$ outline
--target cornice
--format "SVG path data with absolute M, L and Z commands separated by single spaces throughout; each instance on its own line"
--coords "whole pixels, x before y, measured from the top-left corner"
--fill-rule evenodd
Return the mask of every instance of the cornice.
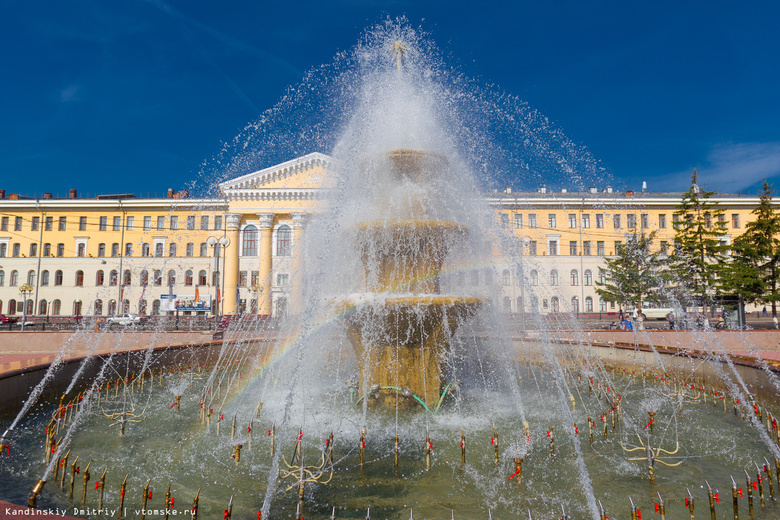
M 219 184 L 220 190 L 224 193 L 228 191 L 245 189 L 260 188 L 265 184 L 276 181 L 315 167 L 321 167 L 326 168 L 332 163 L 332 158 L 317 151 L 265 169 L 256 171 L 228 181 Z

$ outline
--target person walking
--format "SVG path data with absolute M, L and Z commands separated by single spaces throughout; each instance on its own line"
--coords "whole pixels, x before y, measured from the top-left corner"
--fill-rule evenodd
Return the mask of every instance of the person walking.
M 763 317 L 767 317 L 768 313 L 767 315 L 767 309 L 765 305 L 764 306 L 762 312 L 763 313 Z

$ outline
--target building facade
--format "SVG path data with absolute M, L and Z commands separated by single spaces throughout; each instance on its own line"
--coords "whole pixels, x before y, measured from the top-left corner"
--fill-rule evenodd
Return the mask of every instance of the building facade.
M 169 198 L 140 199 L 132 196 L 109 196 L 82 200 L 73 191 L 69 199 L 0 197 L 0 313 L 41 317 L 74 316 L 103 316 L 126 312 L 151 315 L 176 313 L 208 315 L 246 313 L 272 317 L 298 312 L 303 302 L 296 296 L 301 246 L 310 217 L 320 211 L 334 180 L 328 176 L 329 156 L 314 153 L 222 183 L 220 197 L 196 200 L 169 191 Z M 655 245 L 665 251 L 674 245 L 674 214 L 682 195 L 590 189 L 587 193 L 551 192 L 542 187 L 535 193 L 496 192 L 486 195 L 487 202 L 495 211 L 496 223 L 513 239 L 508 247 L 493 247 L 493 265 L 476 269 L 461 283 L 482 284 L 506 313 L 607 312 L 615 310 L 594 291 L 606 258 L 612 256 L 632 231 L 656 232 Z M 753 196 L 715 196 L 712 200 L 725 210 L 722 242 L 727 245 L 743 231 L 760 199 Z

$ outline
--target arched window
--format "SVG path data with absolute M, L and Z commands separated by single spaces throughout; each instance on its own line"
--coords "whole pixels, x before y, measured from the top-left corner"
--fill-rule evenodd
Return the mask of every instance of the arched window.
M 276 252 L 277 256 L 291 256 L 292 229 L 286 225 L 282 225 L 277 229 Z
M 122 302 L 122 313 L 129 313 L 130 307 L 130 302 L 128 299 L 124 299 Z
M 585 312 L 593 312 L 593 298 L 589 296 L 585 298 Z
M 82 301 L 80 300 L 75 300 L 73 306 L 73 315 L 78 317 L 82 315 Z
M 107 315 L 111 316 L 116 314 L 116 300 L 111 299 L 108 304 L 108 310 Z
M 159 315 L 160 313 L 160 300 L 155 300 L 153 301 L 152 310 L 152 315 Z
M 148 243 L 142 243 L 142 252 L 141 256 L 146 257 L 152 256 L 150 254 L 150 244 Z
M 244 228 L 242 235 L 242 256 L 257 256 L 257 245 L 258 229 L 253 225 L 249 225 Z
M 538 273 L 535 269 L 530 272 L 530 285 L 533 286 L 537 286 L 538 284 Z
M 149 275 L 148 270 L 144 269 L 141 273 L 140 282 L 140 286 L 144 286 L 148 285 L 148 281 Z
M 275 317 L 282 318 L 286 316 L 287 312 L 287 300 L 285 297 L 281 297 L 276 300 L 275 305 L 276 303 L 276 308 Z
M 511 313 L 511 298 L 509 297 L 504 297 L 503 300 L 503 311 L 506 313 Z
M 8 314 L 15 314 L 16 312 L 16 300 L 11 298 L 8 302 Z
M 82 243 L 79 243 L 77 247 L 77 256 L 80 257 L 85 257 L 86 255 L 86 244 Z
M 33 258 L 37 257 L 37 248 L 38 244 L 36 243 L 31 243 L 30 246 L 29 258 Z
M 557 313 L 560 312 L 560 307 L 559 298 L 557 297 L 552 297 L 551 300 L 551 312 Z
M 131 285 L 132 279 L 132 275 L 130 269 L 125 269 L 123 275 L 123 286 L 127 286 Z
M 571 311 L 575 313 L 579 313 L 579 297 L 575 296 L 571 298 Z
M 54 285 L 57 286 L 61 286 L 63 283 L 63 273 L 61 270 L 57 270 L 55 273 L 54 281 Z
M 55 299 L 52 303 L 51 310 L 51 314 L 56 316 L 61 314 L 61 302 L 59 299 Z
M 94 314 L 97 316 L 101 316 L 103 313 L 103 302 L 101 299 L 97 299 L 94 304 Z
M 177 244 L 173 242 L 169 244 L 169 257 L 176 257 L 177 255 Z
M 27 316 L 30 316 L 34 314 L 34 303 L 32 299 L 28 299 L 26 302 L 26 311 Z
M 145 300 L 140 300 L 139 303 L 139 314 L 142 315 L 146 315 L 147 313 L 147 301 Z
M 187 286 L 192 286 L 193 284 L 193 272 L 192 270 L 188 270 L 186 271 L 185 272 L 185 280 L 184 285 Z
M 200 255 L 201 257 L 205 257 L 208 256 L 208 248 L 207 243 L 203 242 L 205 243 L 200 243 Z
M 162 284 L 162 271 L 160 270 L 154 270 L 154 285 L 157 286 L 161 286 Z
M 5 281 L 5 274 L 3 270 L 0 270 L 0 286 L 3 286 Z
M 606 280 L 605 272 L 601 269 L 599 269 L 598 272 L 598 283 L 600 284 L 604 284 L 606 283 L 605 278 Z
M 106 247 L 105 243 L 99 243 L 98 248 L 98 257 L 105 257 Z
M 82 270 L 78 270 L 75 274 L 75 286 L 79 287 L 83 287 L 84 283 L 84 273 Z
M 579 285 L 578 276 L 578 271 L 576 270 L 571 270 L 570 277 L 570 281 L 572 286 L 576 286 Z
M 559 282 L 558 277 L 558 270 L 554 269 L 550 271 L 550 285 L 553 286 L 557 286 Z
M 20 255 L 20 247 L 21 247 L 19 243 L 14 243 L 16 244 L 13 244 L 12 252 L 12 256 L 15 257 L 19 257 Z
M 49 284 L 49 272 L 48 270 L 44 270 L 41 274 L 40 282 L 42 286 L 48 286 Z M 0 283 L 1 286 L 3 284 L 1 283 Z
M 34 270 L 29 270 L 27 276 L 27 283 L 30 285 L 34 286 L 35 284 L 35 276 L 36 274 Z
M 155 249 L 154 256 L 157 257 L 161 257 L 163 256 L 164 248 L 164 244 L 161 242 L 155 244 Z
M 39 301 L 39 315 L 46 315 L 47 313 L 48 307 L 47 300 L 43 299 Z
M 18 285 L 18 272 L 17 270 L 13 270 L 10 275 L 9 285 L 13 287 Z
M 96 280 L 95 282 L 96 286 L 103 286 L 105 282 L 104 277 L 104 271 L 102 270 L 98 270 L 96 274 Z
M 585 270 L 584 273 L 584 285 L 587 286 L 591 286 L 592 284 L 592 271 L 590 270 Z
M 599 300 L 599 311 L 602 312 L 606 312 L 607 310 L 607 303 L 604 297 L 600 297 Z
M 505 269 L 502 273 L 502 284 L 503 286 L 507 286 L 511 285 L 511 275 L 509 270 Z
M 538 312 L 539 303 L 538 298 L 537 296 L 532 296 L 531 302 L 532 312 Z
M 167 278 L 167 286 L 171 286 L 176 284 L 176 274 L 174 270 L 169 270 Z
M 1 299 L 0 301 L 0 314 L 2 314 L 3 308 L 3 303 Z
M 112 245 L 111 256 L 114 257 L 118 257 L 120 256 L 120 252 L 119 245 L 118 243 L 113 243 Z
M 109 276 L 109 285 L 112 286 L 116 286 L 118 283 L 118 271 L 116 270 L 111 270 Z
M 203 286 L 207 285 L 207 272 L 204 270 L 200 270 L 198 276 L 198 284 L 199 286 Z

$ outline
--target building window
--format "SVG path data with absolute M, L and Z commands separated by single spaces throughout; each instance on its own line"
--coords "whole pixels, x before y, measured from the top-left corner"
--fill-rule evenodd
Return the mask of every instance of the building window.
M 102 216 L 100 217 L 99 218 L 99 231 L 106 231 L 107 229 L 107 218 L 106 216 Z
M 39 315 L 44 315 L 48 314 L 48 307 L 47 302 L 44 298 L 39 301 Z
M 658 224 L 659 228 L 666 228 L 666 215 L 664 214 L 659 214 L 658 219 Z
M 187 225 L 187 230 L 194 230 L 195 228 L 195 217 L 196 216 L 192 215 L 191 216 L 187 216 L 187 222 L 186 227 Z
M 590 220 L 589 215 L 582 215 L 582 227 L 585 228 L 590 228 Z
M 125 246 L 125 256 L 127 257 L 131 257 L 133 253 L 133 244 L 131 243 L 127 243 Z
M 113 243 L 112 246 L 111 256 L 114 257 L 119 257 L 120 255 L 119 243 Z
M 556 313 L 560 312 L 560 307 L 559 298 L 557 297 L 552 297 L 551 300 L 551 306 L 550 308 L 551 312 Z
M 739 214 L 732 214 L 732 228 L 736 228 L 734 229 L 740 228 L 740 221 Z
M 523 219 L 522 214 L 515 214 L 514 217 L 514 227 L 517 228 L 522 228 L 523 226 Z
M 56 245 L 58 246 L 57 247 L 56 256 L 59 257 L 64 257 L 64 251 L 65 251 L 63 242 Z
M 117 270 L 111 270 L 109 274 L 109 285 L 112 286 L 117 286 L 118 284 L 118 276 L 119 274 Z
M 548 241 L 548 255 L 553 256 L 557 256 L 558 254 L 558 242 L 555 240 L 552 240 Z
M 620 254 L 620 251 L 622 247 L 622 241 L 615 241 L 614 244 L 614 255 L 616 255 Z
M 586 256 L 590 256 L 591 254 L 591 241 L 583 241 L 583 255 Z
M 579 312 L 579 299 L 577 296 L 573 296 L 571 300 L 571 308 L 572 312 L 577 313 Z
M 579 284 L 578 275 L 578 271 L 576 270 L 571 270 L 570 275 L 570 284 L 573 286 L 578 286 Z
M 290 227 L 286 225 L 281 225 L 277 231 L 276 250 L 277 256 L 291 256 L 291 251 L 292 231 Z
M 247 271 L 240 271 L 239 273 L 238 286 L 241 287 L 246 287 L 247 281 Z
M 98 316 L 102 315 L 103 311 L 103 301 L 100 299 L 96 299 L 94 305 L 94 314 Z
M 207 243 L 203 242 L 205 243 L 200 243 L 200 255 L 201 257 L 205 257 L 208 256 L 208 248 Z
M 529 281 L 531 286 L 537 286 L 538 284 L 538 272 L 535 270 L 531 270 L 530 275 L 530 279 Z
M 134 228 L 134 217 L 132 216 L 127 216 L 126 219 L 126 229 L 129 230 L 133 230 Z
M 617 215 L 613 215 L 613 225 L 614 229 L 621 229 L 621 216 L 616 214 Z
M 596 214 L 596 228 L 604 228 L 604 218 L 603 214 Z
M 203 286 L 207 285 L 207 272 L 204 270 L 200 270 L 198 276 L 198 285 Z
M 606 283 L 606 276 L 604 271 L 600 268 L 599 267 L 598 274 L 598 284 L 602 284 L 602 285 Z
M 209 217 L 207 216 L 201 216 L 201 218 L 200 223 L 201 221 L 200 228 L 202 230 L 208 230 L 209 228 Z
M 705 212 L 704 218 L 705 228 L 710 229 L 712 228 L 712 216 L 709 212 Z
M 34 258 L 37 257 L 37 248 L 38 244 L 36 243 L 31 243 L 30 245 L 30 249 L 29 254 L 30 258 Z
M 98 257 L 105 257 L 105 251 L 106 247 L 104 243 L 100 243 L 98 246 Z
M 556 215 L 554 214 L 549 214 L 548 217 L 548 227 L 551 229 L 555 229 L 557 226 L 556 219 Z
M 222 228 L 222 216 L 215 216 L 214 219 L 214 230 L 221 230 Z
M 251 285 L 252 287 L 256 287 L 258 285 L 259 281 L 259 271 L 252 271 L 251 274 Z
M 35 285 L 35 276 L 36 274 L 34 270 L 30 270 L 28 271 L 27 280 L 27 284 L 31 285 L 31 286 Z
M 592 297 L 589 296 L 585 298 L 585 312 L 593 312 L 593 301 Z
M 98 286 L 103 286 L 105 282 L 104 277 L 104 271 L 102 270 L 98 270 L 96 274 L 96 278 L 95 285 Z
M 18 271 L 16 270 L 12 270 L 10 274 L 9 286 L 10 286 L 14 287 L 18 285 Z
M 85 257 L 86 255 L 86 244 L 80 242 L 77 246 L 77 257 Z
M 604 256 L 605 254 L 605 242 L 603 241 L 597 241 L 597 249 L 596 254 L 599 256 Z
M 79 287 L 83 287 L 84 283 L 84 274 L 82 270 L 78 270 L 75 275 L 75 286 Z
M 672 217 L 673 228 L 676 229 L 678 228 L 680 221 L 680 215 L 678 214 L 673 214 Z
M 252 225 L 248 225 L 243 231 L 243 237 L 242 246 L 243 244 L 242 256 L 257 256 L 257 242 L 258 232 L 256 227 Z
M 559 282 L 558 270 L 554 269 L 550 271 L 550 285 L 553 286 L 558 286 Z
M 6 243 L 2 243 L 1 245 L 0 243 L 0 257 L 4 257 L 3 258 L 7 256 L 7 245 Z
M 570 248 L 570 253 L 569 251 L 570 256 L 577 256 L 577 242 L 575 241 L 571 241 L 569 242 Z
M 592 271 L 590 270 L 585 270 L 584 273 L 584 285 L 587 286 L 592 286 Z
M 44 270 L 41 274 L 40 281 L 41 285 L 44 286 L 48 286 L 49 284 L 49 272 L 48 270 Z M 1 283 L 0 283 L 1 286 L 3 284 Z
M 169 270 L 167 280 L 167 284 L 168 286 L 172 286 L 176 284 L 176 275 L 174 270 Z
M 155 299 L 153 302 L 152 307 L 152 315 L 159 315 L 160 313 L 160 306 L 161 304 L 159 299 Z
M 537 222 L 536 215 L 534 214 L 529 214 L 528 217 L 528 227 L 531 228 L 536 228 L 537 226 Z
M 160 231 L 165 229 L 165 217 L 163 216 L 158 216 L 157 219 L 157 224 L 156 229 Z
M 31 230 L 36 232 L 39 228 L 40 222 L 40 217 L 36 216 L 32 217 L 31 226 Z
M 47 231 L 52 231 L 53 227 L 53 217 L 49 216 L 46 216 L 44 222 L 44 230 Z
M 142 243 L 142 256 L 145 257 L 149 257 L 150 255 L 150 244 L 148 243 Z
M 120 231 L 121 229 L 121 216 L 115 216 L 113 217 L 112 226 L 112 230 L 115 231 Z
M 51 314 L 56 316 L 61 314 L 61 302 L 59 299 L 55 299 L 52 303 L 52 309 Z
M 176 257 L 177 255 L 177 244 L 173 242 L 169 244 L 169 257 Z
M 607 312 L 607 303 L 604 297 L 600 297 L 599 300 L 599 312 Z
M 123 286 L 127 286 L 131 285 L 132 281 L 132 275 L 130 270 L 126 269 L 123 273 Z
M 57 270 L 55 273 L 54 281 L 54 285 L 57 286 L 61 286 L 63 283 L 63 273 L 61 270 Z
M 628 229 L 632 229 L 636 228 L 635 214 L 628 214 L 627 217 L 627 227 Z
M 191 270 L 186 270 L 185 272 L 185 276 L 184 285 L 187 286 L 192 286 L 193 284 L 193 271 Z
M 155 244 L 155 257 L 163 257 L 164 253 L 164 244 L 161 242 Z
M 170 219 L 170 230 L 178 230 L 178 216 L 171 216 Z
M 194 255 L 194 243 L 187 243 L 186 246 L 186 256 L 189 257 L 193 257 Z
M 21 253 L 20 252 L 20 244 L 18 243 L 14 243 L 12 249 L 12 257 L 20 257 Z
M 148 286 L 149 276 L 148 270 L 144 269 L 143 269 L 141 273 L 140 280 L 140 285 L 143 287 Z
M 9 223 L 9 217 L 5 216 L 0 219 L 0 231 L 8 231 Z
M 152 220 L 152 216 L 144 216 L 143 219 L 143 230 L 146 231 L 150 231 L 152 227 L 151 224 Z
M 649 227 L 649 218 L 648 214 L 644 213 L 640 215 L 641 223 L 641 228 L 644 229 L 648 229 Z
M 15 218 L 15 223 L 14 230 L 17 231 L 21 231 L 22 229 L 22 224 L 23 220 L 22 217 L 18 216 L 16 217 Z
M 529 255 L 532 256 L 536 256 L 537 254 L 537 241 L 534 240 L 529 242 Z
M 577 219 L 576 214 L 569 214 L 568 216 L 569 228 L 576 228 L 577 226 Z

